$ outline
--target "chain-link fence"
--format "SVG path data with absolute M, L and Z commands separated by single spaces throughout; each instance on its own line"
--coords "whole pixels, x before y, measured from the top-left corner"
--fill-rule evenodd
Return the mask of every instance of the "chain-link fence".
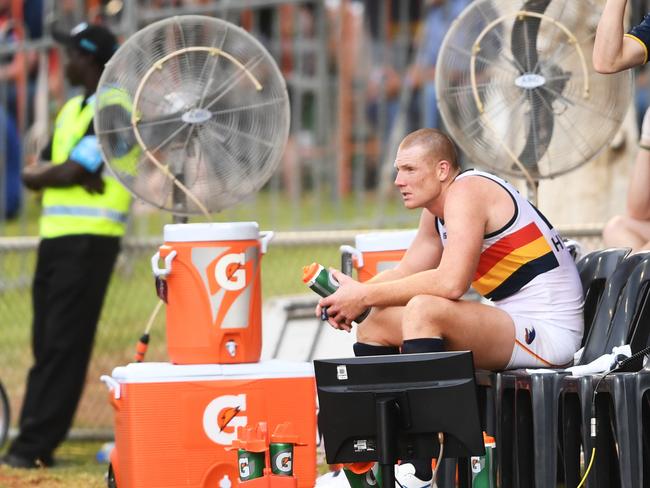
M 114 367 L 132 362 L 136 344 L 157 302 L 149 260 L 156 251 L 160 240 L 126 240 L 106 297 L 83 397 L 74 425 L 75 433 L 89 432 L 98 436 L 110 433 L 112 422 L 112 412 L 107 399 L 107 389 L 99 380 L 100 375 L 110 373 Z M 7 389 L 11 400 L 14 424 L 22 401 L 26 374 L 32 362 L 30 347 L 31 319 L 32 315 L 30 289 L 35 262 L 36 238 L 20 239 L 0 239 L 0 377 Z M 327 266 L 340 267 L 339 245 L 353 243 L 355 231 L 340 232 L 282 233 L 276 236 L 262 262 L 263 299 L 268 315 L 263 316 L 263 327 L 279 327 L 285 319 L 276 315 L 287 312 L 287 308 L 267 306 L 279 298 L 300 301 L 300 296 L 313 298 L 313 294 L 305 288 L 301 280 L 301 267 L 315 261 Z M 166 351 L 164 313 L 160 313 L 153 325 L 146 361 L 167 361 Z M 566 229 L 562 235 L 579 240 L 585 252 L 600 247 L 600 229 Z M 265 350 L 276 351 L 285 350 L 272 345 Z

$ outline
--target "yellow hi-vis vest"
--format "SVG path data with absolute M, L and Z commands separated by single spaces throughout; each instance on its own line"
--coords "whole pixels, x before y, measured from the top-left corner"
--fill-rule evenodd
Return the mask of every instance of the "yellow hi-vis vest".
M 103 194 L 91 194 L 79 185 L 60 188 L 46 188 L 43 194 L 43 210 L 40 221 L 40 234 L 44 239 L 68 235 L 88 234 L 110 236 L 122 236 L 125 232 L 127 219 L 131 197 L 127 190 L 112 176 L 103 174 L 105 186 Z M 51 159 L 53 164 L 61 164 L 67 161 L 72 150 L 84 136 L 95 112 L 95 96 L 91 97 L 82 109 L 84 97 L 80 95 L 71 99 L 63 106 L 56 119 L 51 150 Z

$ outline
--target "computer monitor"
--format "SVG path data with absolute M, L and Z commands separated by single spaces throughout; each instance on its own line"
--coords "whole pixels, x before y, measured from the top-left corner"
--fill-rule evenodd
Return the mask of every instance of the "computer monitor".
M 484 454 L 484 444 L 480 425 L 472 355 L 469 351 L 376 356 L 320 360 L 314 361 L 319 407 L 318 425 L 323 438 L 327 463 L 340 463 L 378 461 L 383 465 L 392 465 L 399 459 L 424 459 L 437 457 L 439 451 L 437 432 L 445 433 L 444 449 L 445 457 L 465 457 Z

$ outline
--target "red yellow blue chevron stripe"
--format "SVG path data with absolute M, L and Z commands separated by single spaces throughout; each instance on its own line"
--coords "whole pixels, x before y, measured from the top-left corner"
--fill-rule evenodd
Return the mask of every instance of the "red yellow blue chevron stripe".
M 536 223 L 531 223 L 497 241 L 482 252 L 472 285 L 476 291 L 485 297 L 494 300 L 500 300 L 511 296 L 537 276 L 559 266 L 558 262 L 549 244 Z

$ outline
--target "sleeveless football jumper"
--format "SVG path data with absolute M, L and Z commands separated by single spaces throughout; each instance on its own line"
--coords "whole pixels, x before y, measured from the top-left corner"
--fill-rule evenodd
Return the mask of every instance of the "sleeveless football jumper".
M 561 238 L 544 216 L 510 184 L 497 176 L 477 170 L 467 170 L 457 175 L 456 180 L 471 177 L 487 178 L 500 186 L 512 197 L 515 210 L 509 222 L 500 229 L 484 236 L 479 262 L 471 285 L 479 294 L 510 315 L 515 325 L 515 344 L 508 368 L 531 367 L 563 367 L 573 360 L 573 355 L 579 348 L 583 333 L 583 303 L 581 282 L 574 262 Z M 436 219 L 436 225 L 444 247 L 446 243 L 446 232 L 443 220 Z

